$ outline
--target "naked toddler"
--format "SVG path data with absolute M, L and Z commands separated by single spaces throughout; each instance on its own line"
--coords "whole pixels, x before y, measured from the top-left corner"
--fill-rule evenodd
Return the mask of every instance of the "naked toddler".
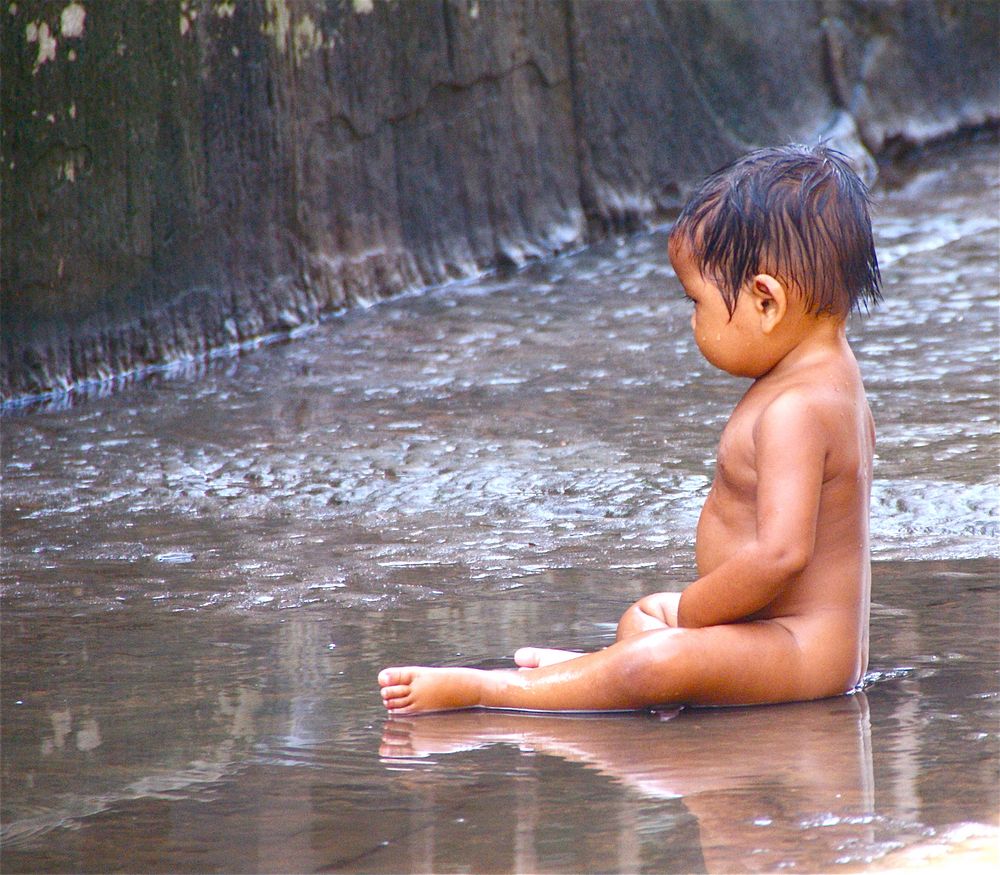
M 868 516 L 875 431 L 858 367 L 845 336 L 850 311 L 877 303 L 881 292 L 865 187 L 841 154 L 824 147 L 788 146 L 755 151 L 709 177 L 688 201 L 669 237 L 669 258 L 693 308 L 692 327 L 698 348 L 709 362 L 728 373 L 753 380 L 721 434 L 715 477 L 698 521 L 695 547 L 698 578 L 681 593 L 656 593 L 639 600 L 621 616 L 614 645 L 586 654 L 527 646 L 514 655 L 521 670 L 409 667 L 384 668 L 378 678 L 385 707 L 394 715 L 478 706 L 550 711 L 634 709 L 664 704 L 736 705 L 812 699 L 846 693 L 859 683 L 867 667 L 870 573 Z

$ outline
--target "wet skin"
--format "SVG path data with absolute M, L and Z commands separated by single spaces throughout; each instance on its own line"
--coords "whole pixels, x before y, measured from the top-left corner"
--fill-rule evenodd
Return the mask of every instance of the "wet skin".
M 515 655 L 522 671 L 485 671 L 461 668 L 396 667 L 383 670 L 378 677 L 385 708 L 398 715 L 478 706 L 558 711 L 632 709 L 667 703 L 727 705 L 807 700 L 845 693 L 859 682 L 867 666 L 870 575 L 868 521 L 875 432 L 857 364 L 847 342 L 845 317 L 807 312 L 798 293 L 767 273 L 754 276 L 741 293 L 731 319 L 718 287 L 702 274 L 685 242 L 673 240 L 670 260 L 693 307 L 692 326 L 698 347 L 709 362 L 731 374 L 755 380 L 734 411 L 721 436 L 715 479 L 700 516 L 696 539 L 697 579 L 682 593 L 655 593 L 636 602 L 621 617 L 615 644 L 598 652 L 586 654 L 526 647 Z

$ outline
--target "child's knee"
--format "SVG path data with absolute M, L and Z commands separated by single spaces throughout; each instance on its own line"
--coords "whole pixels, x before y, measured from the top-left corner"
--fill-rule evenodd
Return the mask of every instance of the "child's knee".
M 630 689 L 646 691 L 646 705 L 670 701 L 680 701 L 688 686 L 688 677 L 694 669 L 690 644 L 686 639 L 689 635 L 688 631 L 662 626 L 641 636 L 632 637 L 626 644 L 618 668 L 620 682 Z
M 622 615 L 617 626 L 616 640 L 620 641 L 630 636 L 649 629 L 650 617 L 642 609 L 642 599 L 631 605 Z

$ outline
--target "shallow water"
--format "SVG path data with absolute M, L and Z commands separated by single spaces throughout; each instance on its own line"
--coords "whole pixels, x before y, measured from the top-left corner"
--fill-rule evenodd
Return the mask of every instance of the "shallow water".
M 67 409 L 38 409 L 2 419 L 2 863 L 5 871 L 824 871 L 862 866 L 935 841 L 953 849 L 981 833 L 993 840 L 998 811 L 997 313 L 998 149 L 981 143 L 926 158 L 882 190 L 877 223 L 887 302 L 851 328 L 880 430 L 872 529 L 875 555 L 870 684 L 864 694 L 798 706 L 582 718 L 470 713 L 385 721 L 373 677 L 381 665 L 403 662 L 502 666 L 520 643 L 592 648 L 608 643 L 622 608 L 646 591 L 679 588 L 691 577 L 693 525 L 708 485 L 717 433 L 744 386 L 700 362 L 659 233 L 523 270 L 357 311 L 246 357 L 161 375 Z

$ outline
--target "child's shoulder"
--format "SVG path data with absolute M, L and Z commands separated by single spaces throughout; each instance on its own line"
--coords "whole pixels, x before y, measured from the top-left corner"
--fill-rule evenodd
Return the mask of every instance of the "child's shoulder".
M 845 363 L 845 367 L 807 370 L 793 378 L 784 380 L 771 387 L 756 410 L 754 431 L 759 437 L 784 443 L 793 442 L 810 437 L 814 439 L 838 440 L 842 432 L 855 432 L 860 418 L 869 416 L 864 390 L 856 366 L 852 368 Z
M 842 347 L 829 348 L 781 374 L 768 375 L 760 381 L 768 397 L 767 408 L 773 407 L 777 410 L 800 407 L 818 409 L 828 407 L 838 407 L 845 404 L 853 405 L 860 399 L 864 400 L 864 389 L 858 364 L 847 344 Z

